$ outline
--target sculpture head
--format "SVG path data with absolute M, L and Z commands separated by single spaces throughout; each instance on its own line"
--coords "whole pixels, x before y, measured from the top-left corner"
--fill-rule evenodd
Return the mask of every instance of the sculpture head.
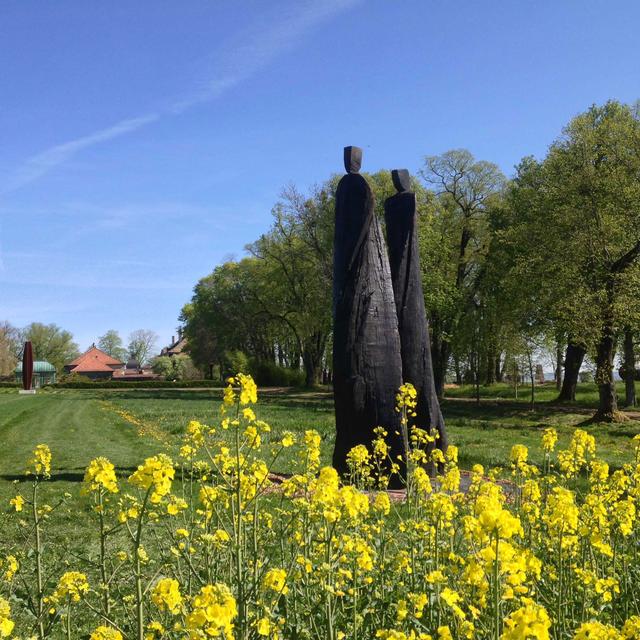
M 347 173 L 358 173 L 361 167 L 362 161 L 362 149 L 356 146 L 348 146 L 344 148 L 344 166 Z
M 410 191 L 411 187 L 411 183 L 409 171 L 405 169 L 395 169 L 391 171 L 393 184 L 398 192 L 403 192 Z

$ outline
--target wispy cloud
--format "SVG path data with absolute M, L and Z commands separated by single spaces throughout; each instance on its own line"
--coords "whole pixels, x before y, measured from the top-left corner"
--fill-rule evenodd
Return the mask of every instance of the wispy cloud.
M 84 149 L 121 136 L 134 131 L 159 119 L 160 113 L 153 113 L 124 120 L 112 126 L 62 144 L 57 145 L 31 157 L 24 162 L 0 189 L 0 193 L 6 193 L 19 188 L 37 179 L 59 165 L 64 163 L 77 153 Z
M 165 117 L 178 115 L 195 106 L 215 100 L 234 87 L 257 73 L 280 55 L 293 48 L 300 42 L 306 33 L 323 22 L 361 2 L 361 0 L 307 0 L 295 2 L 290 12 L 278 15 L 278 19 L 266 27 L 262 25 L 245 30 L 240 36 L 224 44 L 220 49 L 221 53 L 211 56 L 208 66 L 214 69 L 215 77 L 202 80 L 200 85 L 179 98 L 171 100 L 163 107 L 138 116 L 125 119 L 112 125 L 89 134 L 47 149 L 27 159 L 0 186 L 0 194 L 5 194 L 25 186 L 66 162 L 82 150 L 136 131 Z

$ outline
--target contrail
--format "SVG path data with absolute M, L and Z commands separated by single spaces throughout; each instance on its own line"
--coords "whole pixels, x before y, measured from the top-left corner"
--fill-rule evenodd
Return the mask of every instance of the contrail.
M 223 53 L 216 61 L 217 77 L 204 83 L 189 95 L 173 101 L 163 108 L 156 109 L 146 114 L 122 120 L 110 126 L 81 137 L 49 148 L 25 160 L 0 187 L 0 195 L 12 192 L 38 179 L 50 171 L 66 162 L 82 150 L 136 131 L 165 117 L 178 115 L 195 106 L 213 101 L 230 89 L 253 75 L 266 66 L 278 56 L 296 46 L 308 31 L 337 14 L 358 4 L 362 0 L 329 0 L 322 2 L 310 0 L 304 3 L 296 3 L 296 10 L 286 15 L 270 26 L 246 30 L 241 37 L 222 47 Z

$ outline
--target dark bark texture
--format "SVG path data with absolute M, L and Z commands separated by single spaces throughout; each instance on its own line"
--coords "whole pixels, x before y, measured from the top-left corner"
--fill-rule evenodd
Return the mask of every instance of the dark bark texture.
M 415 193 L 403 192 L 395 195 L 385 201 L 385 215 L 391 272 L 401 346 L 403 380 L 412 384 L 417 392 L 417 401 L 415 425 L 429 432 L 433 430 L 438 433 L 437 447 L 446 450 L 448 443 L 445 424 L 436 392 L 429 334 L 421 279 L 419 251 L 416 224 L 416 208 Z
M 596 382 L 598 386 L 599 394 L 599 405 L 598 410 L 594 416 L 593 421 L 611 422 L 616 420 L 618 412 L 617 399 L 613 374 L 613 363 L 615 355 L 615 340 L 612 326 L 608 321 L 603 328 L 600 340 L 597 346 L 596 357 Z
M 560 402 L 573 402 L 576 398 L 576 390 L 579 374 L 586 352 L 586 348 L 582 345 L 569 341 L 566 352 L 564 362 L 564 376 L 560 393 L 557 399 Z
M 438 398 L 444 398 L 444 387 L 448 364 L 451 353 L 451 349 L 449 341 L 444 336 L 444 330 L 441 326 L 435 327 L 432 324 L 432 340 L 431 345 L 435 386 Z M 441 324 L 439 318 L 435 318 L 435 324 Z
M 334 253 L 334 300 L 333 378 L 336 424 L 336 440 L 332 464 L 341 473 L 346 472 L 346 455 L 353 446 L 360 444 L 371 445 L 375 427 L 382 426 L 387 430 L 392 459 L 404 458 L 404 448 L 400 430 L 400 416 L 395 410 L 395 396 L 402 382 L 402 367 L 397 319 L 387 252 L 378 220 L 375 216 L 373 194 L 365 179 L 357 173 L 349 173 L 342 178 L 336 192 L 336 207 Z

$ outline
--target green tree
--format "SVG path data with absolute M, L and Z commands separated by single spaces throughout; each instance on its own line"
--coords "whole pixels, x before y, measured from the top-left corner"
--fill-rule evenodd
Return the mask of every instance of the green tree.
M 331 277 L 329 269 L 330 251 L 325 250 L 328 244 L 326 235 L 319 236 L 318 228 L 311 218 L 323 219 L 329 209 L 330 199 L 324 191 L 301 202 L 297 193 L 290 191 L 272 211 L 274 220 L 271 230 L 249 246 L 249 250 L 260 262 L 265 276 L 259 286 L 251 287 L 252 296 L 261 309 L 272 319 L 281 325 L 294 338 L 296 347 L 304 363 L 306 385 L 311 386 L 320 381 L 320 373 L 331 330 Z
M 21 342 L 27 341 L 31 341 L 34 354 L 34 359 L 46 361 L 55 366 L 58 371 L 61 371 L 64 365 L 76 358 L 79 354 L 78 346 L 73 340 L 72 334 L 54 324 L 30 323 L 22 332 L 22 337 Z
M 526 159 L 521 164 L 508 199 L 511 219 L 503 234 L 503 241 L 511 257 L 508 280 L 519 285 L 522 294 L 511 298 L 511 303 L 518 306 L 539 323 L 546 322 L 555 335 L 563 334 L 570 344 L 584 345 L 585 350 L 593 354 L 599 391 L 599 408 L 593 419 L 607 421 L 619 420 L 613 372 L 616 341 L 625 327 L 632 329 L 639 326 L 640 265 L 640 238 L 637 232 L 640 215 L 640 123 L 637 109 L 612 101 L 600 106 L 595 106 L 571 120 L 542 162 Z
M 182 308 L 181 319 L 189 346 L 189 352 L 196 366 L 210 373 L 216 366 L 225 371 L 225 352 L 238 350 L 246 353 L 259 362 L 276 362 L 277 331 L 273 321 L 255 299 L 253 293 L 266 285 L 260 262 L 254 258 L 245 258 L 238 262 L 227 262 L 215 268 L 211 274 L 203 278 L 196 284 L 191 301 Z
M 173 381 L 180 381 L 189 378 L 193 378 L 191 370 L 192 366 L 191 359 L 186 355 L 182 354 L 178 354 L 173 356 L 158 356 L 152 360 L 152 368 L 155 373 L 164 377 L 165 379 Z
M 127 350 L 124 348 L 122 340 L 119 334 L 116 330 L 110 329 L 103 335 L 99 337 L 97 347 L 112 357 L 122 361 L 126 360 L 127 354 Z
M 505 177 L 495 164 L 475 159 L 469 151 L 457 148 L 436 156 L 427 156 L 420 174 L 426 184 L 437 196 L 438 206 L 421 224 L 421 254 L 426 307 L 430 316 L 434 376 L 438 394 L 442 395 L 444 382 L 460 321 L 472 308 L 478 292 L 478 276 L 489 242 L 487 211 L 501 195 L 506 183 Z
M 128 348 L 127 348 L 129 357 L 137 361 L 141 366 L 147 363 L 153 351 L 158 340 L 158 335 L 152 330 L 139 329 L 134 331 L 129 335 Z
M 0 324 L 0 376 L 7 376 L 12 375 L 18 362 L 22 346 L 20 330 L 12 326 L 9 322 L 5 321 Z

